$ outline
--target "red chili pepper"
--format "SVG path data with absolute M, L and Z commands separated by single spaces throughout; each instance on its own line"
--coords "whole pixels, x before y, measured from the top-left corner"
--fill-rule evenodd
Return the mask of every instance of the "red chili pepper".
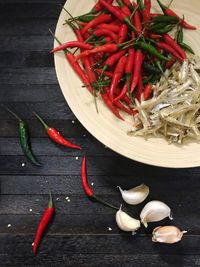
M 163 42 L 157 42 L 156 45 L 157 47 L 166 51 L 170 53 L 178 59 L 178 60 L 182 62 L 184 60 L 175 49 L 171 46 Z
M 160 13 L 152 13 L 150 14 L 151 18 L 152 18 L 164 15 Z
M 101 5 L 99 1 L 95 4 L 95 5 L 90 12 L 91 13 L 97 13 L 103 10 L 103 6 Z M 106 0 L 111 4 L 112 4 L 114 0 Z
M 120 26 L 116 25 L 112 23 L 109 24 L 103 23 L 98 25 L 97 24 L 96 28 L 107 29 L 112 31 L 116 33 L 118 33 L 120 29 Z
M 86 50 L 81 53 L 76 57 L 76 61 L 82 58 L 90 55 L 93 54 L 100 52 L 113 53 L 117 51 L 118 51 L 119 47 L 119 43 L 118 45 L 116 44 L 106 44 L 101 46 L 95 47 L 96 48 L 90 50 Z
M 144 88 L 143 87 L 142 75 L 141 73 L 139 77 L 138 84 L 136 93 L 136 97 L 139 102 L 141 101 L 141 99 L 142 93 Z
M 114 99 L 115 91 L 118 85 L 118 84 L 122 77 L 124 73 L 125 67 L 125 63 L 126 65 L 127 60 L 126 56 L 122 56 L 118 62 L 114 71 L 114 73 L 110 87 L 110 93 L 109 93 L 111 101 L 115 100 Z
M 113 73 L 108 71 L 104 71 L 104 73 L 103 71 L 104 75 L 110 78 L 114 77 L 113 76 Z M 95 71 L 99 74 L 101 74 L 103 70 L 104 69 L 95 69 Z
M 138 49 L 135 53 L 134 65 L 134 69 L 133 74 L 131 86 L 131 93 L 133 92 L 138 83 L 139 78 L 141 71 L 142 64 L 143 60 L 143 55 L 141 51 L 139 50 Z
M 45 122 L 38 114 L 34 112 L 34 114 L 39 120 L 44 127 L 49 137 L 54 141 L 59 144 L 67 147 L 81 150 L 82 148 L 79 146 L 70 142 L 70 141 L 61 136 L 59 132 L 54 128 L 48 126 Z
M 50 198 L 48 206 L 45 210 L 38 226 L 35 237 L 33 248 L 33 252 L 36 254 L 37 249 L 42 236 L 48 224 L 52 218 L 53 215 L 55 211 L 53 204 L 53 202 L 51 192 L 50 193 Z
M 114 6 L 113 6 L 110 4 L 105 0 L 99 0 L 102 5 L 112 14 L 121 21 L 126 23 L 132 30 L 137 31 L 133 24 L 131 22 L 129 16 L 128 16 L 121 11 L 117 8 Z
M 90 44 L 87 44 L 83 42 L 77 41 L 70 41 L 72 42 L 63 43 L 63 44 L 58 46 L 50 51 L 50 53 L 52 53 L 67 49 L 68 48 L 77 48 L 75 47 L 82 49 L 90 49 L 94 48 L 94 46 Z
M 125 95 L 119 100 L 122 100 L 125 104 L 126 102 L 126 105 L 130 106 L 131 105 L 131 101 L 127 95 Z M 121 90 L 122 89 L 117 88 L 116 91 L 116 96 L 120 94 Z
M 146 85 L 145 89 L 144 87 L 143 97 L 144 101 L 148 100 L 152 92 L 152 86 L 153 85 L 150 84 Z
M 142 25 L 139 12 L 140 11 L 136 10 L 134 15 L 132 21 L 136 29 L 137 29 L 136 34 L 139 36 L 142 32 L 142 27 L 143 29 Z M 137 6 L 135 2 L 132 3 L 132 4 L 135 9 L 137 8 Z
M 156 40 L 156 41 L 161 39 L 162 37 L 162 35 L 155 34 L 151 33 L 149 33 L 149 37 L 154 40 Z
M 166 62 L 165 67 L 168 69 L 172 67 L 176 61 L 177 60 L 176 57 L 172 57 L 172 59 L 170 61 Z
M 127 92 L 128 88 L 130 88 L 130 82 L 133 69 L 134 63 L 135 52 L 134 48 L 129 48 L 128 51 L 128 55 L 126 64 L 125 69 L 126 79 L 126 83 L 122 89 L 122 90 L 118 96 L 114 99 L 114 102 L 119 100 L 123 98 Z
M 104 102 L 107 106 L 112 112 L 116 117 L 122 120 L 124 120 L 122 116 L 121 116 L 119 112 L 112 102 L 109 97 L 109 93 L 108 95 L 109 90 L 107 89 L 105 89 L 104 93 L 101 94 L 102 98 Z
M 181 26 L 186 29 L 194 30 L 198 29 L 195 26 L 188 24 L 185 20 L 180 17 L 171 9 L 164 5 L 158 0 L 157 1 L 161 8 L 164 14 L 168 16 L 175 16 L 179 18 L 181 23 Z
M 151 0 L 144 0 L 144 10 L 142 11 L 143 21 L 143 22 L 148 23 L 150 21 L 151 17 L 150 13 L 151 7 Z
M 117 40 L 117 35 L 112 31 L 108 29 L 97 29 L 93 31 L 93 33 L 96 37 L 107 36 L 108 36 L 115 41 Z
M 88 77 L 88 79 L 90 83 L 90 85 L 95 82 L 96 78 L 95 80 L 95 75 L 93 71 L 93 69 L 91 65 L 90 61 L 88 57 L 85 57 L 83 62 L 84 64 L 85 69 Z
M 186 53 L 176 42 L 170 35 L 166 34 L 163 35 L 163 40 L 169 45 L 176 50 L 183 59 L 186 59 L 187 57 Z
M 107 68 L 111 68 L 126 52 L 126 50 L 122 50 L 114 54 L 107 58 L 104 64 L 104 66 L 102 70 L 102 75 Z
M 114 105 L 120 109 L 121 110 L 130 115 L 132 115 L 132 111 L 126 107 L 119 101 L 115 101 L 114 104 Z
M 112 17 L 110 15 L 106 14 L 101 14 L 103 15 L 96 16 L 98 17 L 94 19 L 88 23 L 87 24 L 81 31 L 83 36 L 86 32 L 88 32 L 89 29 L 93 28 L 99 24 L 108 22 L 112 20 Z
M 82 162 L 81 173 L 81 177 L 83 188 L 86 194 L 89 198 L 92 198 L 98 202 L 111 208 L 119 210 L 117 209 L 120 209 L 112 205 L 107 202 L 96 196 L 90 187 L 88 183 L 87 172 L 86 160 L 86 156 L 84 156 Z
M 122 24 L 122 25 L 119 31 L 118 43 L 122 43 L 126 40 L 128 31 L 128 28 L 126 24 Z

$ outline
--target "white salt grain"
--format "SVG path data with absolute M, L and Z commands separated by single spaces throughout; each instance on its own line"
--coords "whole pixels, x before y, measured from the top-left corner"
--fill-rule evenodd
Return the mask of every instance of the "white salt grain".
M 74 122 L 76 121 L 72 120 L 72 124 L 76 123 Z
M 78 157 L 74 158 L 77 160 L 80 158 Z
M 25 163 L 22 163 L 21 166 L 24 167 L 25 165 Z
M 91 182 L 91 186 L 95 185 L 94 184 L 94 182 Z
M 10 228 L 11 226 L 11 224 L 8 224 L 7 227 Z
M 110 227 L 107 228 L 109 229 L 107 230 L 112 231 L 112 228 Z

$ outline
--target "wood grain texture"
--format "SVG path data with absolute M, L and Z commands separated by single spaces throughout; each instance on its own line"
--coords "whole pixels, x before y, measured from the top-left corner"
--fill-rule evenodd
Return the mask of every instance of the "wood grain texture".
M 150 267 L 191 267 L 200 265 L 200 230 L 199 226 L 200 216 L 200 201 L 199 197 L 200 183 L 200 168 L 177 170 L 158 168 L 149 166 L 121 157 L 97 141 L 75 118 L 62 95 L 55 73 L 53 59 L 49 52 L 53 44 L 53 40 L 48 31 L 49 27 L 54 31 L 60 10 L 57 0 L 0 0 L 0 41 L 1 45 L 0 60 L 0 188 L 0 265 L 14 267 L 40 266 L 95 267 L 122 267 Z M 136 236 L 120 231 L 117 227 L 115 221 L 115 211 L 88 199 L 83 191 L 80 176 L 81 158 L 86 153 L 88 157 L 88 172 L 89 182 L 97 195 L 118 206 L 123 202 L 116 186 L 120 185 L 126 189 L 145 183 L 150 186 L 151 194 L 147 200 L 156 199 L 164 201 L 171 207 L 174 214 L 174 221 L 164 220 L 158 225 L 173 224 L 189 231 L 182 242 L 172 246 L 156 244 L 151 242 L 151 235 L 152 229 L 159 224 L 151 224 L 148 229 L 141 228 Z M 34 168 L 24 157 L 19 144 L 17 122 L 5 109 L 5 105 L 20 115 L 29 126 L 33 150 L 44 165 L 40 168 Z M 56 214 L 43 239 L 37 256 L 33 255 L 31 245 L 33 241 L 37 225 L 48 202 L 49 194 L 50 188 L 54 196 L 54 202 L 56 209 Z M 83 147 L 83 152 L 64 148 L 52 143 L 33 114 L 33 110 L 37 111 L 49 124 L 56 127 L 65 136 Z M 143 206 L 129 207 L 124 204 L 122 208 L 134 217 L 138 217 Z M 65 0 L 61 0 L 60 3 L 64 4 Z M 70 202 L 66 201 L 69 196 Z

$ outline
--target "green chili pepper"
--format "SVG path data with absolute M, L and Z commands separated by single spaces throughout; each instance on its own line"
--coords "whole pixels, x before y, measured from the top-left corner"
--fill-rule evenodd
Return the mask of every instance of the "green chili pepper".
M 158 23 L 162 22 L 172 24 L 177 23 L 181 20 L 177 17 L 175 16 L 159 16 L 152 18 L 152 22 Z
M 79 21 L 86 22 L 86 23 L 91 21 L 96 18 L 96 15 L 92 14 L 88 13 L 90 14 L 86 14 L 79 16 L 75 17 L 74 19 Z
M 155 47 L 150 44 L 148 44 L 144 42 L 141 42 L 143 41 L 137 43 L 134 45 L 138 46 L 143 50 L 144 50 L 157 57 L 158 59 L 166 61 L 169 61 L 169 59 L 161 54 Z
M 185 43 L 183 43 L 183 42 L 178 44 L 185 50 L 193 54 L 195 54 L 195 53 L 191 47 Z
M 30 139 L 28 129 L 26 125 L 22 120 L 22 119 L 17 116 L 19 115 L 17 115 L 9 109 L 7 107 L 6 109 L 18 120 L 19 124 L 18 126 L 19 128 L 19 132 L 20 144 L 23 152 L 26 157 L 33 165 L 37 166 L 41 166 L 41 164 L 36 158 L 33 153 L 31 149 L 30 143 Z
M 178 44 L 183 43 L 183 30 L 181 27 L 177 34 L 177 38 L 176 39 Z
M 155 23 L 150 25 L 148 29 L 153 31 L 154 30 L 159 30 L 164 28 L 170 24 L 163 22 L 159 22 L 161 23 Z
M 143 62 L 142 66 L 144 70 L 148 72 L 148 73 L 155 74 L 160 74 L 160 70 L 156 67 L 155 66 L 150 64 L 146 62 Z
M 175 23 L 174 25 L 168 25 L 164 27 L 161 29 L 156 29 L 152 32 L 156 34 L 161 34 L 161 35 L 169 32 L 175 27 Z

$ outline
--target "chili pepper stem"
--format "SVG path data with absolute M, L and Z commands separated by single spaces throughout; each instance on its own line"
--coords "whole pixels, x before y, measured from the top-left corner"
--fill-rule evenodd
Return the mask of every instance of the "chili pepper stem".
M 7 107 L 4 108 L 10 113 L 20 122 L 22 122 L 22 120 L 17 114 L 12 111 Z
M 49 128 L 49 127 L 41 117 L 35 112 L 33 112 L 34 114 L 39 120 L 46 130 L 50 129 Z
M 116 210 L 119 210 L 119 208 L 115 206 L 114 206 L 111 204 L 103 200 L 94 194 L 93 193 L 92 198 L 98 202 L 103 204 L 104 205 Z
M 54 207 L 52 194 L 50 190 L 49 194 L 49 198 L 50 196 L 49 201 L 48 208 L 53 208 Z

